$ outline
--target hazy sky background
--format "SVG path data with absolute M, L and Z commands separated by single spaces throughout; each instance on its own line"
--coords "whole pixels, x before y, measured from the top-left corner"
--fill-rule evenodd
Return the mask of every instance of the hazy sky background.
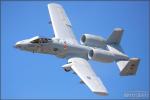
M 125 29 L 121 44 L 126 54 L 130 57 L 139 57 L 141 60 L 136 76 L 130 76 L 128 77 L 119 75 L 119 69 L 115 63 L 105 63 L 90 61 L 89 62 L 96 73 L 102 80 L 104 84 L 108 90 L 109 94 L 108 96 L 99 96 L 93 93 L 84 85 L 79 83 L 80 78 L 71 73 L 67 73 L 60 67 L 68 62 L 66 59 L 61 59 L 54 56 L 34 53 L 22 51 L 12 47 L 18 41 L 24 39 L 33 37 L 38 35 L 43 36 L 51 37 L 53 33 L 52 26 L 48 24 L 50 18 L 48 12 L 47 4 L 51 2 L 34 1 L 28 2 L 9 1 L 7 2 L 2 2 L 1 7 L 1 48 L 2 46 L 1 55 L 1 84 L 2 98 L 5 99 L 34 99 L 71 98 L 86 98 L 90 99 L 94 98 L 98 99 L 113 98 L 127 98 L 123 95 L 129 91 L 148 91 L 149 87 L 149 58 L 148 60 L 149 52 L 148 48 L 149 26 L 149 9 L 148 1 L 143 2 L 137 1 L 139 2 L 128 1 L 124 2 L 114 1 L 105 1 L 86 2 L 88 1 L 72 2 L 66 1 L 56 2 L 63 6 L 66 11 L 69 18 L 72 24 L 75 35 L 79 41 L 82 34 L 87 33 L 98 35 L 100 35 L 106 38 L 110 35 L 113 29 L 117 27 L 121 27 Z

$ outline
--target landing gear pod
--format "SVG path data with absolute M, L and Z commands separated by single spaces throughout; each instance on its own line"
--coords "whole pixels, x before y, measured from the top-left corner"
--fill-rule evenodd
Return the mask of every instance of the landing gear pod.
M 66 64 L 62 66 L 64 68 L 65 72 L 68 72 L 72 70 L 71 68 L 71 64 L 69 63 L 70 64 Z

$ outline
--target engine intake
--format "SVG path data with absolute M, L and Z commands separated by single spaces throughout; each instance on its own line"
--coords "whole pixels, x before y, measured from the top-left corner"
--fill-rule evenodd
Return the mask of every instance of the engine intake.
M 83 45 L 94 47 L 101 47 L 101 48 L 106 46 L 106 40 L 103 38 L 99 36 L 88 34 L 84 34 L 81 38 L 80 43 Z
M 98 61 L 105 62 L 111 62 L 115 60 L 115 58 L 113 54 L 109 51 L 104 50 L 100 49 L 92 49 L 94 50 L 90 50 L 88 54 L 88 58 L 91 59 Z

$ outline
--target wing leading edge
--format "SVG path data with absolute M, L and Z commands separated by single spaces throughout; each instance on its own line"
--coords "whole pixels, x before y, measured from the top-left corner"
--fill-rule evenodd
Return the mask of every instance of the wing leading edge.
M 107 90 L 103 84 L 99 77 L 98 78 L 92 69 L 87 61 L 88 60 L 86 60 L 82 58 L 74 57 L 75 58 L 71 58 L 67 61 L 70 62 L 71 62 L 71 68 L 81 79 L 90 89 L 91 91 L 97 94 L 102 95 L 106 95 L 108 94 Z
M 54 3 L 50 3 L 49 5 L 48 3 L 48 8 L 52 24 L 54 32 L 56 38 L 62 39 L 70 42 L 74 44 L 78 44 L 77 40 L 76 40 L 72 30 L 72 26 L 62 6 L 58 4 Z

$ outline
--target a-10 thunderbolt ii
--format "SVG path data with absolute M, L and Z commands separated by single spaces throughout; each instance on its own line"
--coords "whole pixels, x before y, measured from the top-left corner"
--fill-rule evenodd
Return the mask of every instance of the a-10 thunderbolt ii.
M 51 20 L 51 24 L 52 24 L 55 36 L 52 38 L 46 38 L 37 36 L 32 38 L 23 40 L 16 43 L 15 46 L 16 48 L 27 51 L 35 53 L 51 54 L 61 58 L 66 58 L 68 61 L 68 63 L 62 66 L 66 72 L 70 71 L 71 70 L 77 75 L 80 77 L 82 83 L 86 84 L 92 92 L 93 92 L 100 95 L 106 95 L 108 94 L 107 90 L 103 84 L 101 80 L 95 73 L 88 62 L 88 60 L 92 60 L 109 63 L 112 62 L 116 62 L 120 71 L 120 75 L 125 76 L 131 75 L 135 75 L 139 62 L 139 58 L 130 58 L 125 54 L 123 52 L 120 45 L 119 46 L 122 36 L 123 32 L 123 28 L 115 28 L 110 36 L 106 39 L 103 38 L 99 36 L 97 36 L 90 34 L 85 34 L 81 37 L 80 44 L 77 41 L 74 35 L 72 30 L 72 26 L 62 6 L 58 4 L 54 3 L 50 3 L 49 5 L 48 3 L 48 8 Z

